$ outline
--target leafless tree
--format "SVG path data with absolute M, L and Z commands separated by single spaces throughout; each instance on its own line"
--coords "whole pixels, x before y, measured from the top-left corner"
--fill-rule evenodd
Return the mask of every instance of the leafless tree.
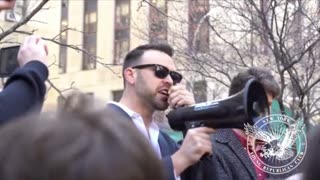
M 319 27 L 320 22 L 319 5 L 317 1 L 311 0 L 218 0 L 208 0 L 188 1 L 181 1 L 169 0 L 167 13 L 159 10 L 161 14 L 165 15 L 168 21 L 168 37 L 173 37 L 167 41 L 175 45 L 176 56 L 183 71 L 192 72 L 208 80 L 219 84 L 222 88 L 227 89 L 233 77 L 239 70 L 252 66 L 262 66 L 270 69 L 278 80 L 281 90 L 278 100 L 282 111 L 285 111 L 285 106 L 289 106 L 296 116 L 304 118 L 306 121 L 319 119 L 320 62 Z M 147 7 L 158 8 L 148 1 L 140 0 L 141 7 Z M 182 16 L 174 15 L 173 11 L 186 13 Z M 181 33 L 187 29 L 188 33 Z M 169 25 L 174 23 L 174 27 Z M 183 44 L 175 42 L 185 42 Z

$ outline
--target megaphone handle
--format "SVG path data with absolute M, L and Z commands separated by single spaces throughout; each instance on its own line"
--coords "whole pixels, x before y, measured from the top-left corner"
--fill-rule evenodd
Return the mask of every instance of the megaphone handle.
M 204 126 L 204 124 L 200 122 L 196 121 L 192 121 L 194 122 L 190 122 L 186 124 L 186 131 L 183 132 L 184 138 L 186 134 L 189 129 L 200 127 Z M 208 153 L 205 153 L 200 159 L 200 160 L 211 159 L 212 157 L 212 155 Z
M 200 161 L 208 159 L 209 161 L 212 157 L 212 155 L 208 153 L 205 153 L 200 159 Z
M 204 126 L 204 124 L 200 122 L 196 121 L 192 121 L 187 123 L 186 124 L 186 128 L 187 130 L 190 129 Z

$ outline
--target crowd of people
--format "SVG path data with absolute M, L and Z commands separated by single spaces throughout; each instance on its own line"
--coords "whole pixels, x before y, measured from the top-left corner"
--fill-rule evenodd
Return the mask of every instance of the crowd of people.
M 226 129 L 214 129 L 202 126 L 189 129 L 185 134 L 182 143 L 178 144 L 159 128 L 153 120 L 154 111 L 163 111 L 169 108 L 175 109 L 196 104 L 193 95 L 180 83 L 183 77 L 177 70 L 173 57 L 173 48 L 166 44 L 149 44 L 138 46 L 127 54 L 124 60 L 122 69 L 124 92 L 119 102 L 101 102 L 79 92 L 75 92 L 67 98 L 62 108 L 54 112 L 46 113 L 40 113 L 46 91 L 45 83 L 49 73 L 47 65 L 48 49 L 41 37 L 32 35 L 26 38 L 19 48 L 18 59 L 20 67 L 9 77 L 0 95 L 0 179 L 5 180 L 46 180 L 145 180 L 149 179 L 158 180 L 173 180 L 177 179 L 190 180 L 253 180 L 276 179 L 302 179 L 307 180 L 318 179 L 320 175 L 317 169 L 319 163 L 317 153 L 320 135 L 318 131 L 311 136 L 311 143 L 307 157 L 301 167 L 280 176 L 267 173 L 254 165 L 246 149 L 248 137 L 242 128 Z M 263 68 L 251 67 L 238 73 L 232 80 L 229 92 L 230 97 L 241 91 L 249 80 L 254 79 L 261 83 L 265 90 L 269 106 L 279 93 L 280 89 L 271 72 Z M 0 1 L 0 9 L 12 8 L 14 1 Z

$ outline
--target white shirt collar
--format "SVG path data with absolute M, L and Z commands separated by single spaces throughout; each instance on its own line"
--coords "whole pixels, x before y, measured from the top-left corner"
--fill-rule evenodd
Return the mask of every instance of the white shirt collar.
M 153 148 L 158 155 L 160 157 L 161 157 L 161 153 L 160 148 L 158 141 L 159 133 L 159 128 L 156 123 L 153 122 L 153 119 L 148 130 L 147 129 L 145 126 L 144 122 L 140 114 L 137 113 L 132 110 L 124 105 L 117 102 L 112 101 L 108 103 L 110 103 L 116 105 L 124 110 L 131 118 L 137 128 L 147 139 L 151 144 Z
M 124 105 L 114 101 L 111 101 L 108 103 L 116 105 L 122 109 L 132 118 L 136 116 L 140 116 L 141 115 L 137 113 L 132 110 L 131 109 Z

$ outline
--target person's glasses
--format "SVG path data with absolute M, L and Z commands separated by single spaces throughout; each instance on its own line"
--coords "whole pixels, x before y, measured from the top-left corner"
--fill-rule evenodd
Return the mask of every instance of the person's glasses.
M 131 67 L 134 69 L 141 69 L 150 67 L 154 67 L 155 76 L 158 78 L 163 79 L 167 77 L 170 73 L 170 75 L 172 79 L 174 84 L 180 83 L 183 77 L 182 76 L 180 73 L 174 71 L 170 71 L 167 67 L 161 65 L 155 64 L 142 64 L 144 65 L 139 65 Z

